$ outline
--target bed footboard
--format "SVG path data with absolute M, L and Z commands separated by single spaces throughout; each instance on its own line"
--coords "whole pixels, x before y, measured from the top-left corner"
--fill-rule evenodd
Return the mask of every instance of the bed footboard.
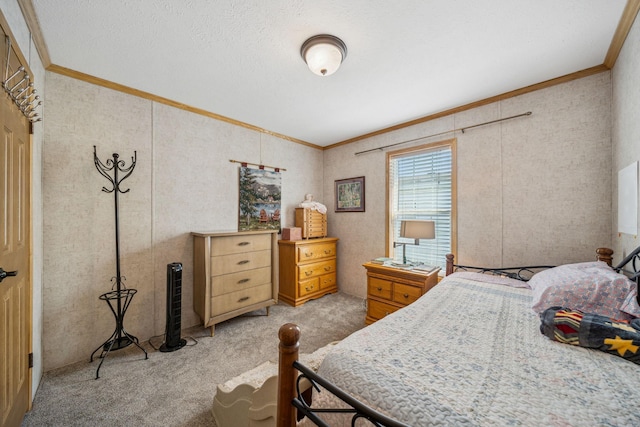
M 300 330 L 297 325 L 289 323 L 282 326 L 279 331 L 280 342 L 279 347 L 279 375 L 277 413 L 277 427 L 296 427 L 296 408 L 298 413 L 305 416 L 317 426 L 330 426 L 322 420 L 318 414 L 334 412 L 350 414 L 353 423 L 358 419 L 367 419 L 372 426 L 385 427 L 409 427 L 409 426 L 388 417 L 367 406 L 299 362 L 298 357 Z M 348 405 L 348 408 L 335 409 L 331 408 L 315 408 L 310 406 L 308 396 L 303 396 L 299 384 L 304 379 L 310 381 L 314 389 L 330 393 Z
M 292 403 L 293 399 L 297 397 L 296 388 L 296 382 L 297 374 L 296 370 L 293 366 L 294 362 L 298 362 L 299 352 L 300 327 L 292 323 L 287 323 L 280 327 L 279 332 L 279 354 L 278 377 L 277 419 L 277 427 L 295 427 L 296 421 L 296 410 Z

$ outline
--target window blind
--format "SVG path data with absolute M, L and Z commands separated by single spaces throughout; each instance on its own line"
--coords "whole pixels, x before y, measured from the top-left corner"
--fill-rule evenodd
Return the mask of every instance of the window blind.
M 445 268 L 445 255 L 451 251 L 452 229 L 452 153 L 451 145 L 438 147 L 389 157 L 389 183 L 391 222 L 392 229 L 390 235 L 393 242 L 409 243 L 406 247 L 407 260 Z M 399 238 L 401 221 L 410 219 L 435 220 L 436 239 L 419 240 L 420 245 L 413 245 L 413 239 Z M 394 261 L 402 263 L 402 247 L 398 246 L 394 251 Z

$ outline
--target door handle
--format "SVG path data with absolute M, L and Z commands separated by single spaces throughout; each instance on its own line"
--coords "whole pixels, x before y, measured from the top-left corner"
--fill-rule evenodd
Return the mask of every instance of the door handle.
M 11 276 L 16 276 L 18 273 L 18 271 L 6 271 L 2 268 L 0 266 L 0 282 L 2 282 L 4 278 Z

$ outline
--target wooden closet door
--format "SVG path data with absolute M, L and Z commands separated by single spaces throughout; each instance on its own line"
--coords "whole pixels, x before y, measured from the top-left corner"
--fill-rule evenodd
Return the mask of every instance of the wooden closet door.
M 30 405 L 30 374 L 29 361 L 31 330 L 30 233 L 30 145 L 29 122 L 3 91 L 0 103 L 1 139 L 0 150 L 0 268 L 10 272 L 17 271 L 17 275 L 4 278 L 0 285 L 0 427 L 20 425 L 24 415 Z

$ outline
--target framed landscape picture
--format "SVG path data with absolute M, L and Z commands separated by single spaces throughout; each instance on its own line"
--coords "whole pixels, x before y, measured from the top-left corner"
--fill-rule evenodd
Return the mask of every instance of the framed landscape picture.
M 350 178 L 335 181 L 335 212 L 365 212 L 365 176 L 361 177 Z

